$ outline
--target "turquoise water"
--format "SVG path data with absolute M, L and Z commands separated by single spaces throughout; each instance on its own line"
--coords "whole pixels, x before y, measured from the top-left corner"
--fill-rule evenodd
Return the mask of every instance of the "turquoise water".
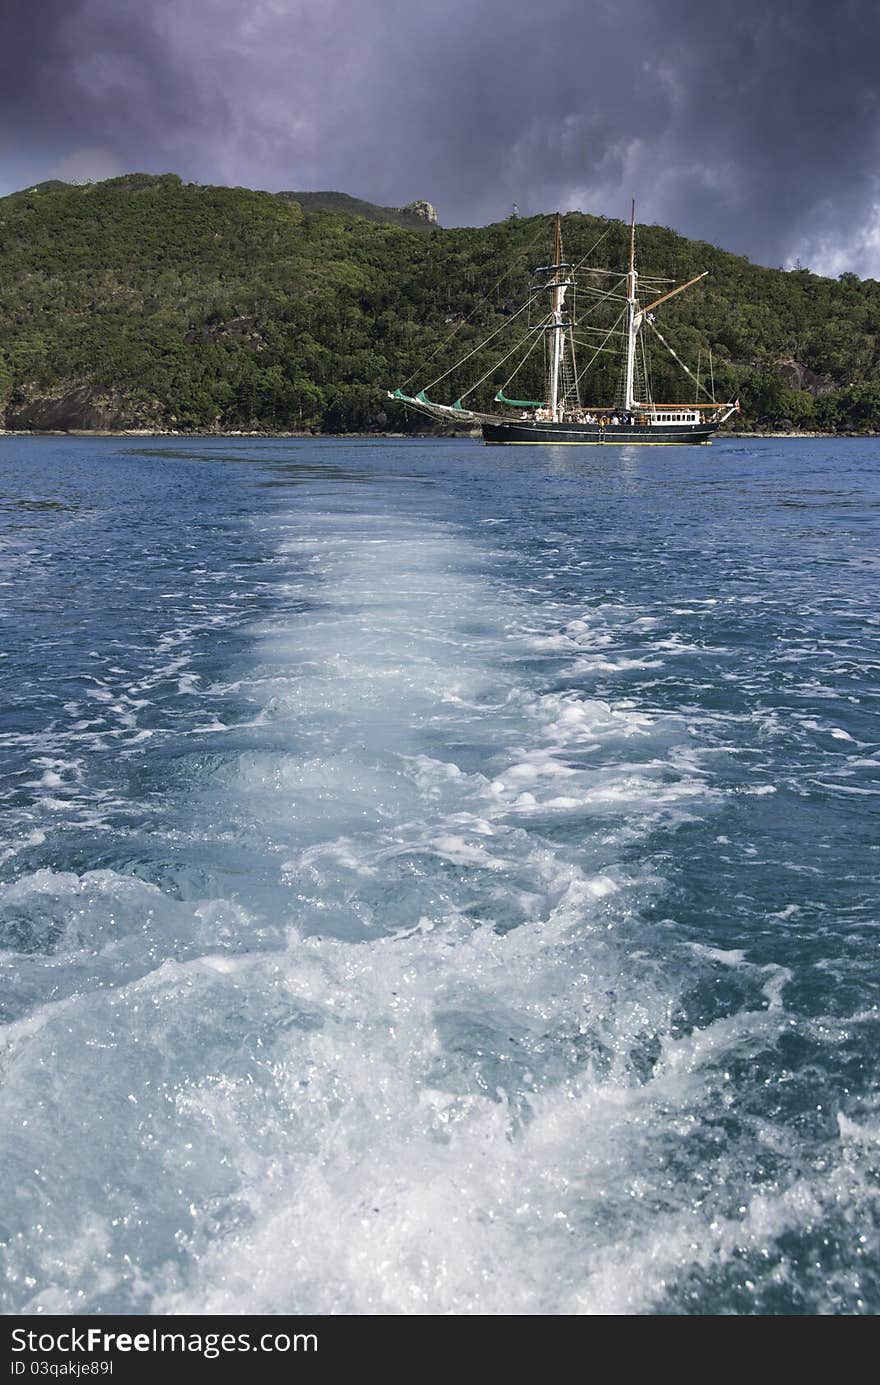
M 407 1314 L 868 1314 L 880 1310 L 877 906 L 880 653 L 880 448 L 873 440 L 729 441 L 698 449 L 486 449 L 470 441 L 0 439 L 0 751 L 2 759 L 0 950 L 3 1311 Z

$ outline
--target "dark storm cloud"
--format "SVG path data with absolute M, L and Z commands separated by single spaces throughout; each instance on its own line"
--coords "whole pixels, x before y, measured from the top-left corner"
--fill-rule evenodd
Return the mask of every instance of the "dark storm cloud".
M 222 137 L 226 104 L 222 96 L 206 101 L 202 93 L 194 92 L 187 78 L 187 55 L 170 47 L 163 32 L 164 5 L 125 0 L 0 0 L 0 158 L 15 169 L 27 167 L 29 180 L 53 176 L 75 176 L 78 158 L 87 177 L 89 161 L 97 165 L 115 163 L 120 171 L 146 159 L 155 168 L 171 153 L 177 136 L 196 138 L 200 130 L 213 129 L 215 139 Z
M 563 205 L 623 216 L 633 194 L 641 215 L 776 264 L 799 257 L 831 273 L 847 267 L 880 274 L 880 225 L 878 71 L 880 21 L 875 0 L 741 0 L 698 7 L 693 0 L 529 0 L 359 0 L 37 0 L 30 4 L 5 2 L 0 22 L 0 140 L 7 187 L 51 176 L 103 176 L 123 168 L 174 169 L 189 177 L 267 187 L 334 187 L 392 205 L 423 195 L 437 204 L 444 223 L 481 222 L 507 215 L 514 200 L 524 213 Z

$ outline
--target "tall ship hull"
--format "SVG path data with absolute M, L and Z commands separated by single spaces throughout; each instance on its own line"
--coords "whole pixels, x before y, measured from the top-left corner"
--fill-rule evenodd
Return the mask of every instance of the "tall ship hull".
M 516 311 L 509 311 L 482 342 L 468 343 L 464 355 L 414 394 L 397 388 L 388 397 L 454 427 L 481 430 L 485 444 L 673 446 L 707 444 L 740 403 L 717 401 L 709 351 L 709 385 L 687 366 L 656 325 L 655 310 L 706 277 L 704 272 L 682 284 L 637 273 L 635 249 L 635 206 L 629 226 L 629 261 L 627 270 L 584 267 L 590 251 L 575 264 L 563 257 L 561 218 L 556 214 L 551 263 L 532 271 L 525 300 Z M 652 395 L 646 337 L 651 335 L 666 349 L 702 397 L 689 402 L 659 403 Z M 583 399 L 592 366 L 601 355 L 606 368 L 597 368 L 600 388 L 610 391 L 607 357 L 617 355 L 620 369 L 611 399 L 589 404 Z M 468 382 L 461 375 L 467 362 L 486 364 L 489 343 L 512 331 L 515 340 L 499 342 L 504 354 L 474 381 Z M 460 381 L 453 403 L 441 403 L 427 394 L 441 385 L 447 390 Z M 521 394 L 531 389 L 532 398 L 514 398 L 508 391 Z M 578 316 L 577 306 L 586 296 L 587 308 Z M 472 313 L 488 304 L 488 294 Z
M 497 422 L 482 422 L 481 427 L 483 440 L 490 445 L 511 444 L 640 445 L 674 445 L 707 444 L 720 425 L 715 423 L 672 425 L 642 425 L 601 427 L 582 423 L 570 423 L 501 421 Z

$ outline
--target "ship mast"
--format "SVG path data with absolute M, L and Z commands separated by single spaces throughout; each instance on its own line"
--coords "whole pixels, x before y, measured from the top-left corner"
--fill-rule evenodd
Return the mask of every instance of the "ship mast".
M 562 259 L 561 219 L 558 212 L 555 219 L 555 240 L 553 264 L 554 281 L 553 289 L 551 329 L 553 338 L 549 385 L 549 404 L 552 422 L 558 422 L 561 418 L 561 411 L 559 403 L 559 379 L 563 348 L 563 332 L 562 307 L 565 294 L 565 286 L 561 283 Z
M 641 323 L 637 293 L 637 274 L 635 268 L 635 205 L 634 200 L 632 204 L 629 269 L 627 277 L 627 326 L 626 365 L 624 399 L 624 408 L 630 412 L 635 407 L 634 385 L 636 337 Z

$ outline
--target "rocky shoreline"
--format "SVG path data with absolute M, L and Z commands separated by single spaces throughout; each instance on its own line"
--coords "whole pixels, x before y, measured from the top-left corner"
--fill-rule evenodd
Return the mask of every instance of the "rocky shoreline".
M 453 437 L 453 433 L 408 433 L 389 431 L 371 431 L 344 433 L 320 433 L 311 431 L 227 430 L 190 430 L 143 428 L 112 429 L 108 428 L 80 429 L 0 429 L 0 437 L 115 437 L 230 438 L 281 438 L 323 440 L 341 439 L 386 440 L 390 439 L 433 440 L 442 437 Z M 725 431 L 715 434 L 717 438 L 731 439 L 740 438 L 811 439 L 826 438 L 874 438 L 880 436 L 877 431 L 856 431 L 834 432 L 781 430 Z M 479 438 L 479 431 L 466 432 L 460 431 L 457 436 Z

